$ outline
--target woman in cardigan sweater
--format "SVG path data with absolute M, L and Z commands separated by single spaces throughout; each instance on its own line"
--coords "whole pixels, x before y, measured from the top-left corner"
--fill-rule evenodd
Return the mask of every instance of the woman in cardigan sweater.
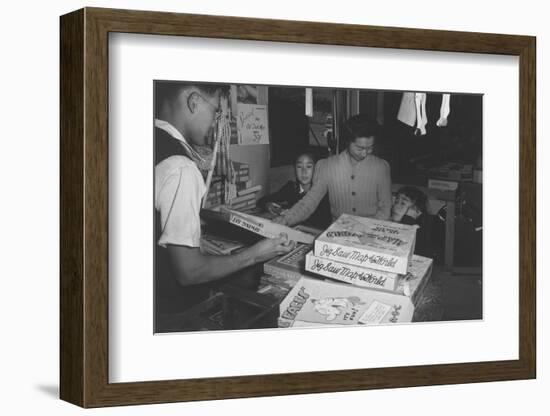
M 321 201 L 328 193 L 332 218 L 336 219 L 343 213 L 386 220 L 390 219 L 390 214 L 392 203 L 390 167 L 388 163 L 374 154 L 375 142 L 379 135 L 377 122 L 362 115 L 352 116 L 344 125 L 348 134 L 348 148 L 339 154 L 319 161 L 316 166 L 312 188 L 303 198 L 290 209 L 272 221 L 287 225 L 294 225 L 309 217 L 315 210 Z

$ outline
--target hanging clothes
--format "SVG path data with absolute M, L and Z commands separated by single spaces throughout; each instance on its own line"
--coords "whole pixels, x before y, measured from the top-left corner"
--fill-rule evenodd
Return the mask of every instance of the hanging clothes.
M 416 120 L 417 115 L 416 110 L 415 97 L 415 93 L 408 92 L 404 92 L 402 96 L 401 103 L 398 112 L 397 119 L 407 125 L 414 127 Z
M 415 98 L 416 120 L 416 124 L 415 135 L 426 135 L 426 125 L 428 121 L 426 113 L 426 93 L 415 93 Z
M 443 94 L 442 97 L 442 101 L 440 111 L 440 116 L 436 124 L 439 127 L 443 127 L 447 126 L 447 124 L 448 120 L 447 120 L 450 113 L 450 94 Z
M 397 119 L 405 124 L 415 128 L 415 135 L 426 135 L 426 126 L 428 123 L 428 119 L 426 109 L 427 93 L 419 93 L 405 92 L 402 97 L 397 116 Z M 450 94 L 442 94 L 442 98 L 441 107 L 439 113 L 439 118 L 435 124 L 439 127 L 443 127 L 447 125 L 448 120 L 447 120 L 450 113 Z

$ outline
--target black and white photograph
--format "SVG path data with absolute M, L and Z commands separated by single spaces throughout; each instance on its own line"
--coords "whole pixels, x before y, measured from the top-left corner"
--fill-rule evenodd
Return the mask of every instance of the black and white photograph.
M 253 85 L 174 80 L 155 80 L 153 129 L 154 171 L 154 333 L 200 331 L 386 325 L 483 319 L 482 234 L 483 94 L 472 93 L 351 89 L 306 86 Z
M 550 27 L 544 2 L 465 1 L 448 6 L 436 0 L 378 2 L 281 0 L 276 2 L 151 0 L 22 2 L 6 2 L 2 14 L 2 188 L 2 358 L 3 390 L 0 415 L 106 416 L 187 415 L 335 416 L 347 411 L 373 416 L 464 416 L 469 414 L 538 415 L 549 407 L 550 359 L 544 359 L 549 333 L 550 286 L 543 279 L 550 274 L 550 220 L 550 147 L 548 122 L 539 109 L 550 106 Z

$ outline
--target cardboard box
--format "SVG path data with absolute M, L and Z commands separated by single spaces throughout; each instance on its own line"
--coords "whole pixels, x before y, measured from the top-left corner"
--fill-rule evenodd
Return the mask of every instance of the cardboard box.
M 408 297 L 413 305 L 416 307 L 425 289 L 431 278 L 433 269 L 433 260 L 424 256 L 413 255 L 409 267 L 408 273 L 405 275 L 400 275 L 397 284 L 395 291 L 397 295 Z
M 239 196 L 234 198 L 229 201 L 231 205 L 231 206 L 236 205 L 240 203 L 247 202 L 251 200 L 254 200 L 255 202 L 255 194 L 253 193 L 249 194 L 248 194 L 241 196 Z
M 330 259 L 318 257 L 311 251 L 305 256 L 305 270 L 309 272 L 358 286 L 387 291 L 395 291 L 400 274 L 366 268 L 335 261 Z
M 208 233 L 201 233 L 200 244 L 201 251 L 209 254 L 218 255 L 228 255 L 237 250 L 244 247 L 244 243 L 237 241 L 228 239 Z
M 315 240 L 314 249 L 315 256 L 348 264 L 405 275 L 415 247 L 417 226 L 343 214 L 324 232 Z
M 242 213 L 244 210 L 256 207 L 256 201 L 255 199 L 251 199 L 251 200 L 240 202 L 236 204 L 232 204 L 231 207 L 234 210 L 238 211 Z
M 428 182 L 428 188 L 433 189 L 435 189 L 443 191 L 456 191 L 458 188 L 458 182 L 454 181 L 443 180 L 437 179 L 429 179 Z
M 288 279 L 288 280 L 278 277 L 266 274 L 260 278 L 259 288 L 258 288 L 257 292 L 264 295 L 268 295 L 274 298 L 280 302 L 285 298 L 288 293 L 295 285 L 297 280 Z
M 238 192 L 252 187 L 252 181 L 250 180 L 246 180 L 248 181 L 240 182 L 236 182 L 235 184 Z
M 273 259 L 263 264 L 263 269 L 265 274 L 277 277 L 284 281 L 294 284 L 302 277 L 304 276 L 305 268 L 306 254 L 311 251 L 312 246 L 308 244 L 298 244 L 294 250 L 282 256 Z
M 473 171 L 473 182 L 481 184 L 482 182 L 482 170 L 478 169 L 477 169 Z
M 261 191 L 262 187 L 262 185 L 257 185 L 255 186 L 247 187 L 239 190 L 238 188 L 238 197 L 254 193 Z
M 394 295 L 389 293 L 362 288 L 352 285 L 340 283 L 334 283 L 303 277 L 297 283 L 280 304 L 278 326 L 282 327 L 303 326 L 333 326 L 389 324 L 393 323 L 408 322 L 412 320 L 414 308 L 408 297 Z
M 292 240 L 298 243 L 312 244 L 314 239 L 312 235 L 286 226 L 274 223 L 266 219 L 252 215 L 229 210 L 229 221 L 230 223 L 260 235 L 264 237 L 271 238 L 279 237 L 281 233 L 285 233 L 288 237 L 289 240 Z
M 358 286 L 376 290 L 380 290 L 403 296 L 408 296 L 415 307 L 423 291 L 431 276 L 433 263 L 432 259 L 414 254 L 408 268 L 408 273 L 404 275 L 364 268 L 330 260 L 319 258 L 313 255 L 313 251 L 306 254 L 305 265 L 306 271 Z

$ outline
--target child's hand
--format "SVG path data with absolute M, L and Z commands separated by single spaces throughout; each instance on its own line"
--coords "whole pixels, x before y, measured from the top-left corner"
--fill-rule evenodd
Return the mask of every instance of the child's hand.
M 392 210 L 391 216 L 392 220 L 396 222 L 400 222 L 405 215 L 406 215 L 409 210 L 409 209 L 412 204 L 410 204 L 406 202 L 401 202 L 393 205 Z
M 274 215 L 280 215 L 283 208 L 282 206 L 274 202 L 268 202 L 266 205 L 266 210 L 270 213 Z
M 420 210 L 418 210 L 416 206 L 410 206 L 405 214 L 415 219 L 416 220 L 422 214 Z

